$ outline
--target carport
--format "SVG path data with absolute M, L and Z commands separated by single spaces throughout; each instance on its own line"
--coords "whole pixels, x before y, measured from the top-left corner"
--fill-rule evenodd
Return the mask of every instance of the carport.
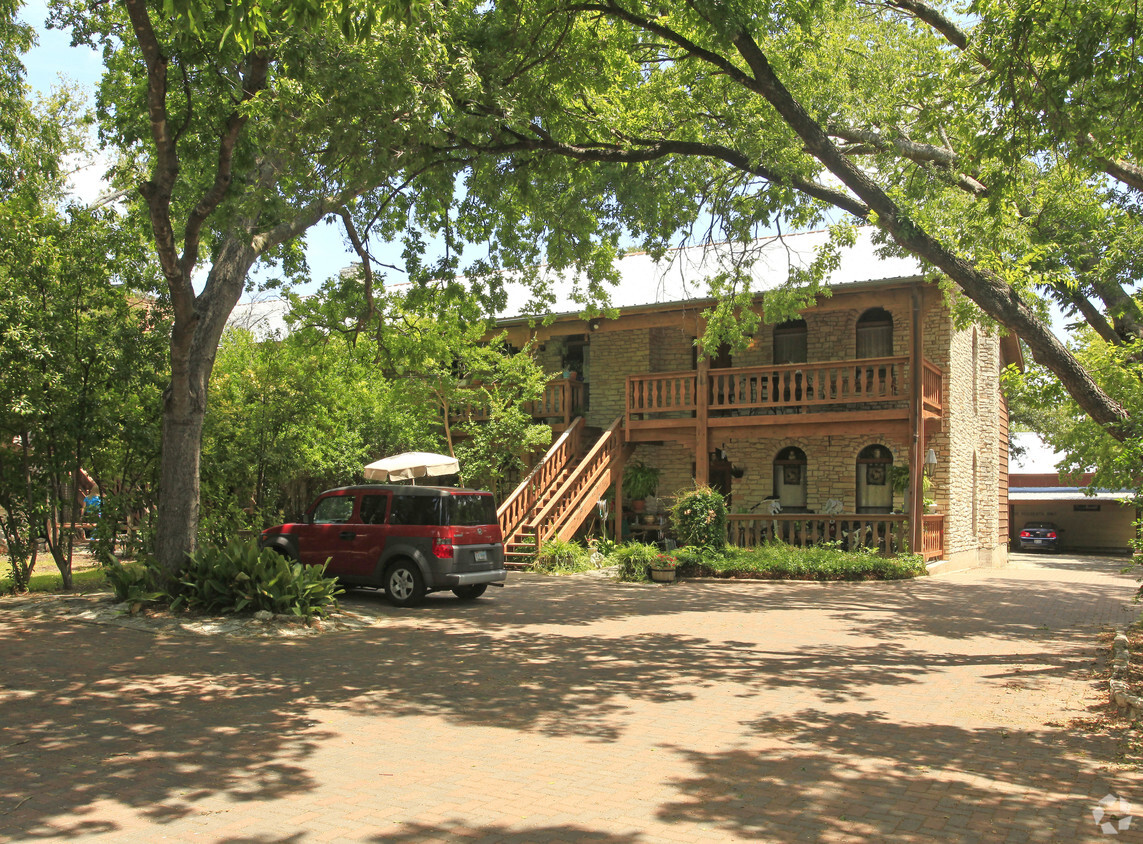
M 1065 465 L 1065 456 L 1055 451 L 1036 434 L 1024 432 L 1011 434 L 1012 454 L 1009 476 L 1008 504 L 1011 545 L 1016 549 L 1020 529 L 1031 520 L 1053 522 L 1059 530 L 1062 549 L 1070 551 L 1121 554 L 1129 553 L 1136 533 L 1134 523 L 1138 517 L 1136 507 L 1122 503 L 1133 495 L 1130 490 L 1093 490 L 1090 486 L 1093 476 L 1090 472 L 1062 479 L 1057 467 Z
M 1052 521 L 1059 529 L 1062 548 L 1070 551 L 1110 553 L 1129 553 L 1135 533 L 1136 508 L 1123 502 L 1129 491 L 1097 491 L 1089 494 L 1083 487 L 1041 486 L 1013 487 L 1009 491 L 1009 504 L 1014 548 L 1022 526 L 1031 521 Z

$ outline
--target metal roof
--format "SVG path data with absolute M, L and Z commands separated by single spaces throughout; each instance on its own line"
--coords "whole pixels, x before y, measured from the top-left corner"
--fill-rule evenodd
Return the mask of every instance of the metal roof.
M 792 269 L 808 269 L 821 247 L 829 242 L 829 232 L 823 230 L 763 238 L 748 244 L 721 243 L 697 245 L 668 250 L 661 259 L 655 260 L 647 252 L 629 252 L 617 261 L 618 284 L 606 287 L 610 305 L 619 308 L 704 302 L 710 298 L 708 279 L 729 270 L 737 261 L 748 267 L 754 292 L 777 289 L 789 281 Z M 916 258 L 881 254 L 883 247 L 874 243 L 875 228 L 860 228 L 855 245 L 842 249 L 838 268 L 828 276 L 827 283 L 832 286 L 914 279 L 922 273 L 922 267 Z M 508 303 L 496 316 L 501 319 L 528 316 L 577 314 L 585 309 L 578 296 L 584 290 L 585 278 L 581 275 L 566 278 L 541 268 L 541 277 L 554 295 L 554 302 L 540 304 L 533 302 L 529 287 L 518 280 L 505 282 Z
M 829 243 L 829 231 L 824 230 L 761 238 L 749 244 L 727 243 L 702 244 L 668 250 L 660 260 L 654 260 L 648 252 L 632 251 L 617 260 L 618 284 L 605 286 L 610 307 L 631 308 L 673 304 L 705 305 L 710 299 L 709 278 L 730 270 L 735 263 L 748 267 L 753 291 L 760 292 L 776 289 L 789 282 L 793 270 L 809 268 L 819 249 Z M 884 248 L 874 242 L 875 228 L 861 227 L 854 246 L 842 249 L 838 267 L 826 279 L 828 286 L 879 284 L 915 280 L 923 270 L 917 258 L 881 254 Z M 557 316 L 579 314 L 585 310 L 582 295 L 587 281 L 581 273 L 566 277 L 541 266 L 540 275 L 552 297 L 544 303 L 534 302 L 530 288 L 515 274 L 506 274 L 504 286 L 508 302 L 495 316 L 501 320 L 549 315 Z M 272 298 L 237 304 L 228 324 L 246 328 L 261 337 L 285 331 L 284 316 L 290 309 L 287 300 Z M 400 289 L 406 283 L 389 283 L 386 290 Z
M 1083 487 L 1014 487 L 1009 490 L 1008 501 L 1044 502 L 1049 501 L 1121 501 L 1131 495 L 1131 490 L 1112 491 L 1108 490 L 1098 490 L 1090 494 L 1086 493 Z

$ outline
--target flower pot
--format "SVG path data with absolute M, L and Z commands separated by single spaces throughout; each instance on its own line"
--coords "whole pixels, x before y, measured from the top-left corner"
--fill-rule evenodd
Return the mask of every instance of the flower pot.
M 642 497 L 631 501 L 630 504 L 632 511 L 636 513 L 642 513 L 645 509 L 645 501 Z
M 674 582 L 676 575 L 676 567 L 666 567 L 662 568 L 650 567 L 651 580 L 655 582 Z

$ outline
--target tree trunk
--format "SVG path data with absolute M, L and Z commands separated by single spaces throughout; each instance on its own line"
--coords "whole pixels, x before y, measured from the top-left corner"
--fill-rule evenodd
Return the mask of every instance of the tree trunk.
M 202 294 L 195 298 L 193 311 L 188 318 L 181 318 L 177 310 L 171 338 L 171 381 L 164 394 L 161 448 L 156 558 L 168 586 L 172 584 L 196 546 L 200 507 L 200 473 L 203 425 L 207 406 L 208 386 L 222 332 L 240 296 L 246 276 L 256 257 L 255 249 L 231 235 L 223 243 L 216 256 Z

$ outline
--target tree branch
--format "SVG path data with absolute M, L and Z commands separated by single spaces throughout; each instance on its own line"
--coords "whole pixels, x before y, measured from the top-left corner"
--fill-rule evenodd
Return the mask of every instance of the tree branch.
M 248 119 L 237 108 L 227 118 L 225 131 L 220 138 L 214 182 L 199 200 L 188 219 L 184 236 L 184 250 L 180 263 L 184 273 L 189 277 L 197 262 L 202 228 L 205 222 L 223 200 L 232 182 L 233 154 L 242 131 Z M 268 59 L 263 53 L 251 56 L 248 70 L 243 79 L 243 102 L 250 100 L 266 87 Z
M 152 138 L 156 147 L 155 160 L 150 179 L 140 185 L 139 189 L 147 204 L 159 260 L 170 291 L 176 320 L 188 321 L 192 319 L 194 294 L 189 278 L 180 265 L 170 214 L 171 198 L 180 167 L 175 141 L 171 134 L 166 104 L 168 60 L 163 52 L 149 17 L 146 0 L 123 0 L 147 70 L 147 108 Z
M 987 314 L 1016 332 L 1027 344 L 1037 360 L 1055 374 L 1084 411 L 1121 441 L 1127 436 L 1124 424 L 1130 419 L 1125 409 L 1102 389 L 1016 292 L 995 274 L 980 269 L 942 245 L 902 213 L 893 200 L 839 151 L 821 126 L 816 123 L 777 77 L 764 54 L 747 32 L 741 30 L 732 40 L 754 74 L 752 88 L 766 98 L 784 120 L 804 141 L 809 151 L 876 213 L 878 225 L 890 233 L 897 243 L 944 272 Z
M 983 196 L 987 191 L 987 187 L 971 176 L 953 170 L 958 160 L 957 154 L 951 149 L 914 141 L 902 135 L 897 135 L 887 139 L 879 133 L 872 130 L 840 126 L 832 123 L 826 130 L 829 135 L 854 144 L 863 145 L 888 153 L 894 152 L 917 163 L 926 164 L 935 164 L 948 174 L 952 183 L 975 196 Z M 846 150 L 851 155 L 864 150 L 860 146 Z

